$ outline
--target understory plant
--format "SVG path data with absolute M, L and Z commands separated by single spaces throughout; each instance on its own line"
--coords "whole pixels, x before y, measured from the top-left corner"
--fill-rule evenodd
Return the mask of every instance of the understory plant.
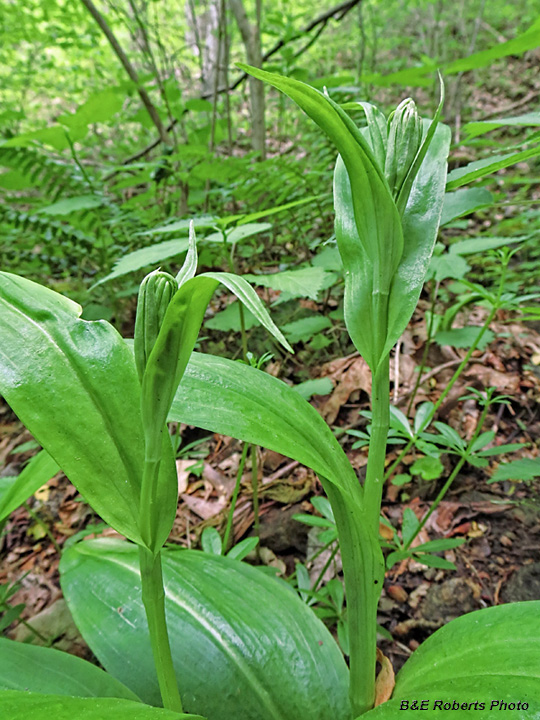
M 133 350 L 108 323 L 80 320 L 80 306 L 24 278 L 0 273 L 0 391 L 25 425 L 99 515 L 126 539 L 85 540 L 64 550 L 60 566 L 62 590 L 81 633 L 106 671 L 55 650 L 0 639 L 0 708 L 5 718 L 160 718 L 205 717 L 209 720 L 291 720 L 351 720 L 367 714 L 374 718 L 416 717 L 419 709 L 439 710 L 442 718 L 484 710 L 483 719 L 509 708 L 515 718 L 539 717 L 540 638 L 538 601 L 490 608 L 459 618 L 434 634 L 405 664 L 393 689 L 377 681 L 376 613 L 386 570 L 378 532 L 389 421 L 389 355 L 416 307 L 436 239 L 445 190 L 450 131 L 437 120 L 421 120 L 412 100 L 405 100 L 388 119 L 368 102 L 341 107 L 325 95 L 297 81 L 250 68 L 244 69 L 288 94 L 330 136 L 339 153 L 334 182 L 337 241 L 345 272 L 345 321 L 351 339 L 368 364 L 373 376 L 372 412 L 367 475 L 362 485 L 335 437 L 317 412 L 291 387 L 255 367 L 192 351 L 209 301 L 220 281 L 233 291 L 277 340 L 289 347 L 248 283 L 229 273 L 196 273 L 197 257 L 193 230 L 185 263 L 176 278 L 158 270 L 145 277 L 140 288 Z M 286 584 L 232 558 L 166 545 L 177 506 L 177 479 L 167 421 L 187 423 L 275 450 L 304 464 L 317 472 L 331 505 L 340 544 L 345 582 L 349 665 L 326 628 Z M 346 111 L 362 110 L 368 125 L 359 130 Z

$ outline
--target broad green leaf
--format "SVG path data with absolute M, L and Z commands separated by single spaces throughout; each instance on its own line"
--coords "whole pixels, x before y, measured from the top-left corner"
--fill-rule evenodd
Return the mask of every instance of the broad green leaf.
M 268 231 L 272 228 L 272 224 L 268 223 L 251 223 L 240 225 L 227 232 L 226 237 L 227 243 L 237 243 L 248 238 Z M 216 232 L 205 237 L 203 242 L 221 243 L 224 240 L 222 232 Z
M 326 287 L 326 282 L 328 275 L 323 268 L 312 266 L 299 269 L 264 275 L 255 275 L 251 274 L 245 275 L 245 279 L 253 283 L 253 284 L 271 288 L 288 294 L 292 297 L 307 297 L 311 299 L 316 300 L 320 291 Z
M 360 486 L 344 452 L 328 426 L 316 410 L 299 395 L 292 387 L 264 372 L 240 363 L 210 355 L 193 352 L 169 412 L 168 420 L 182 422 L 268 448 L 298 461 L 335 483 L 346 492 Z
M 16 691 L 0 691 L 0 715 L 7 720 L 52 720 L 120 720 L 206 720 L 200 716 L 183 714 L 121 699 L 67 697 L 63 695 L 54 695 Z
M 0 690 L 21 690 L 52 695 L 69 695 L 78 697 L 123 698 L 139 702 L 137 695 L 115 678 L 89 662 L 65 652 L 0 638 Z
M 142 383 L 142 407 L 147 451 L 153 454 L 161 443 L 161 434 L 175 394 L 193 350 L 204 316 L 208 304 L 219 283 L 225 284 L 253 314 L 269 332 L 273 335 L 292 353 L 292 348 L 272 321 L 266 309 L 251 286 L 240 277 L 227 273 L 205 273 L 186 281 L 178 290 L 168 306 L 157 340 L 148 360 Z
M 91 290 L 101 284 L 141 269 L 150 265 L 154 265 L 172 257 L 180 255 L 188 250 L 189 246 L 189 240 L 188 237 L 161 242 L 135 251 L 124 256 L 115 264 L 111 273 L 101 279 L 93 285 Z
M 414 552 L 414 556 L 416 560 L 420 563 L 432 568 L 451 570 L 456 570 L 455 564 L 441 557 L 427 553 L 418 552 L 415 547 Z
M 444 473 L 444 466 L 438 457 L 432 457 L 426 455 L 415 460 L 410 469 L 411 474 L 415 475 L 419 475 L 426 481 L 438 479 Z
M 404 86 L 428 86 L 432 84 L 431 76 L 439 68 L 445 76 L 471 70 L 488 65 L 496 59 L 513 55 L 519 55 L 531 49 L 537 48 L 540 43 L 540 21 L 536 20 L 526 31 L 511 40 L 497 44 L 487 50 L 475 53 L 447 64 L 430 61 L 419 67 L 413 67 L 386 75 L 379 73 L 366 74 L 360 78 L 361 81 L 383 86 L 389 86 L 393 84 L 398 84 Z
M 214 226 L 219 219 L 217 216 L 210 215 L 206 215 L 189 219 L 184 219 L 156 227 L 156 228 L 138 233 L 136 235 L 144 236 L 160 234 L 166 234 L 184 232 L 188 232 L 191 223 L 193 223 L 195 229 L 200 228 L 209 228 Z
M 326 628 L 289 588 L 277 579 L 266 576 L 257 569 L 229 558 L 180 549 L 167 548 L 162 552 L 166 592 L 166 605 L 173 657 L 185 708 L 205 715 L 212 720 L 288 720 L 297 716 L 307 720 L 347 720 L 350 716 L 347 692 L 348 673 L 340 651 Z M 62 586 L 72 613 L 85 638 L 100 661 L 111 674 L 135 689 L 140 697 L 147 702 L 159 702 L 159 694 L 141 600 L 137 550 L 130 544 L 117 541 L 99 540 L 77 544 L 64 554 L 61 565 Z M 95 589 L 90 595 L 86 590 L 89 586 Z
M 429 401 L 425 402 L 418 406 L 414 420 L 414 430 L 415 434 L 426 429 L 428 426 L 433 414 L 434 404 Z
M 493 197 L 490 192 L 483 188 L 467 188 L 445 194 L 440 225 L 443 226 L 462 216 L 467 215 L 490 205 L 493 201 Z
M 458 547 L 466 542 L 466 538 L 445 538 L 437 540 L 429 541 L 414 548 L 414 552 L 439 552 Z
M 388 304 L 388 331 L 384 344 L 384 353 L 389 352 L 404 330 L 417 304 L 430 261 L 437 234 L 443 198 L 447 156 L 450 139 L 450 130 L 445 126 L 439 125 L 414 184 L 402 218 L 404 243 L 403 252 L 391 286 Z M 356 242 L 356 265 L 354 275 L 356 280 L 351 290 L 352 306 L 357 307 L 356 334 L 356 343 L 359 350 L 371 367 L 378 361 L 372 350 L 376 343 L 378 325 L 376 321 L 374 270 L 358 242 Z M 342 162 L 338 160 L 334 180 L 336 219 L 336 234 L 339 246 L 341 239 L 354 236 L 355 231 L 354 222 L 351 214 L 352 200 L 351 187 Z M 425 133 L 430 122 L 424 121 Z
M 526 443 L 509 443 L 500 445 L 484 450 L 478 453 L 479 456 L 484 457 L 488 457 L 504 453 L 513 452 L 526 446 Z
M 83 127 L 91 124 L 108 122 L 115 114 L 121 110 L 125 97 L 124 92 L 119 88 L 110 88 L 91 95 L 74 113 L 69 115 L 63 115 L 58 118 L 59 122 L 72 129 Z
M 432 256 L 427 274 L 427 278 L 433 278 L 438 281 L 450 278 L 455 279 L 462 280 L 471 268 L 469 264 L 461 255 L 448 253 L 441 254 Z
M 408 545 L 414 535 L 416 531 L 419 526 L 419 521 L 414 511 L 410 508 L 405 508 L 403 512 L 402 531 L 402 540 L 404 545 Z
M 493 720 L 505 716 L 523 720 L 538 720 L 540 716 L 540 653 L 538 649 L 540 642 L 540 602 L 534 601 L 495 606 L 470 613 L 452 621 L 436 632 L 417 649 L 398 674 L 392 700 L 361 717 L 370 720 L 393 720 L 397 717 L 416 720 L 421 699 L 427 703 L 426 709 L 444 720 L 457 717 L 478 718 Z M 506 707 L 502 703 L 516 703 Z M 416 709 L 410 706 L 416 701 Z M 519 701 L 522 709 L 516 708 Z
M 73 197 L 64 199 L 42 208 L 37 212 L 44 214 L 56 216 L 61 216 L 69 214 L 76 211 L 93 209 L 104 205 L 104 199 L 98 195 L 82 195 L 84 196 Z
M 238 543 L 232 547 L 230 551 L 226 555 L 231 559 L 242 560 L 251 552 L 255 549 L 259 542 L 258 537 L 248 537 Z
M 212 527 L 206 527 L 201 534 L 201 544 L 203 551 L 208 554 L 221 555 L 222 553 L 222 540 L 216 528 Z
M 476 339 L 481 329 L 480 327 L 471 326 L 463 328 L 455 328 L 448 330 L 440 331 L 435 334 L 435 341 L 440 345 L 446 345 L 459 348 L 468 348 L 472 346 Z M 492 331 L 486 330 L 478 346 L 479 351 L 485 349 L 495 337 Z
M 194 353 L 176 395 L 169 418 L 224 434 L 271 449 L 299 461 L 317 472 L 332 506 L 342 544 L 342 556 L 346 587 L 353 587 L 357 591 L 349 593 L 348 609 L 351 643 L 351 656 L 361 661 L 360 646 L 369 642 L 374 648 L 376 607 L 379 594 L 377 586 L 384 580 L 384 563 L 376 529 L 366 518 L 363 503 L 363 490 L 345 454 L 324 420 L 293 388 L 261 371 L 232 361 Z M 353 662 L 351 672 L 359 672 Z
M 232 331 L 241 332 L 240 311 L 241 302 L 233 301 L 224 310 L 219 312 L 204 322 L 205 328 L 227 332 Z M 244 329 L 249 330 L 259 324 L 253 315 L 245 307 L 243 311 L 244 319 Z
M 499 170 L 516 164 L 540 155 L 540 145 L 523 151 L 496 156 L 492 156 L 485 159 L 473 162 L 461 168 L 458 168 L 449 173 L 446 186 L 447 191 L 455 189 L 467 184 L 477 179 L 493 174 Z
M 467 135 L 467 139 L 477 137 L 493 130 L 508 126 L 515 127 L 521 127 L 540 126 L 540 112 L 531 112 L 516 116 L 507 118 L 495 119 L 491 119 L 487 121 L 478 121 L 466 123 L 462 129 Z
M 291 343 L 295 344 L 299 342 L 307 342 L 316 334 L 333 326 L 329 318 L 323 315 L 312 315 L 286 324 L 282 326 L 282 330 Z
M 46 451 L 42 450 L 34 456 L 22 471 L 16 478 L 9 478 L 10 482 L 7 486 L 3 483 L 4 478 L 0 478 L 0 522 L 30 497 L 37 490 L 55 475 L 60 469 L 58 465 Z
M 392 405 L 390 407 L 390 420 L 391 426 L 402 431 L 406 435 L 413 438 L 413 433 L 408 420 L 405 414 L 398 408 Z
M 499 482 L 508 480 L 528 482 L 540 476 L 540 459 L 535 459 L 525 458 L 507 463 L 501 463 L 487 483 Z
M 488 250 L 495 249 L 516 243 L 522 242 L 530 237 L 528 234 L 524 236 L 506 237 L 483 236 L 465 239 L 451 244 L 448 249 L 449 255 L 459 255 L 459 256 L 486 252 Z M 450 258 L 449 262 L 455 262 L 455 258 Z
M 293 386 L 293 389 L 301 395 L 305 400 L 309 400 L 314 395 L 327 395 L 331 393 L 334 387 L 332 381 L 327 376 L 306 381 Z
M 138 527 L 139 501 L 144 446 L 140 414 L 140 389 L 132 353 L 115 329 L 105 321 L 93 322 L 80 320 L 81 307 L 70 300 L 31 281 L 6 273 L 0 273 L 0 391 L 17 415 L 97 513 L 119 532 L 136 541 L 141 541 Z M 172 448 L 169 463 L 163 463 L 162 481 L 173 489 L 177 482 L 171 474 Z M 163 527 L 171 527 L 174 517 L 170 504 L 160 515 Z M 173 500 L 176 507 L 176 493 Z
M 228 290 L 236 295 L 236 296 L 272 336 L 290 352 L 294 352 L 291 347 L 281 332 L 273 322 L 266 308 L 255 291 L 243 277 L 229 273 L 220 273 L 205 273 L 198 277 L 212 278 L 225 286 Z

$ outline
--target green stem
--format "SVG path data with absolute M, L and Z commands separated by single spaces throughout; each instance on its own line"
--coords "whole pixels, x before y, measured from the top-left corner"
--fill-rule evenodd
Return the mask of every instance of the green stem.
M 233 517 L 240 488 L 240 485 L 248 450 L 251 445 L 248 443 L 244 443 L 240 462 L 237 474 L 236 482 L 231 501 L 225 533 L 223 539 L 223 547 L 225 553 L 228 550 L 233 526 Z
M 380 509 L 384 480 L 384 467 L 389 419 L 389 358 L 387 354 L 373 375 L 372 402 L 372 428 L 363 498 L 344 497 L 343 492 L 335 492 L 332 486 L 327 488 L 327 493 L 333 508 L 339 535 L 347 599 L 347 614 L 349 622 L 350 644 L 350 676 L 349 692 L 354 718 L 373 708 L 375 693 L 377 637 L 377 609 L 384 579 L 384 561 L 379 541 L 379 527 Z
M 381 362 L 372 379 L 372 426 L 369 447 L 368 460 L 365 487 L 365 504 L 367 516 L 374 532 L 378 535 L 381 502 L 384 483 L 384 469 L 386 454 L 387 438 L 389 426 L 389 356 L 385 357 Z
M 347 616 L 349 623 L 350 642 L 349 653 L 349 695 L 354 718 L 372 709 L 375 698 L 377 623 L 377 607 L 384 580 L 384 561 L 377 533 L 372 532 L 372 522 L 363 505 L 360 492 L 352 496 L 321 477 L 326 492 L 333 509 L 339 536 L 347 602 Z
M 143 546 L 139 546 L 139 555 L 142 589 L 142 597 L 147 619 L 153 656 L 161 695 L 164 708 L 181 713 L 183 710 L 174 669 L 166 623 L 165 608 L 165 598 L 160 550 L 156 555 Z

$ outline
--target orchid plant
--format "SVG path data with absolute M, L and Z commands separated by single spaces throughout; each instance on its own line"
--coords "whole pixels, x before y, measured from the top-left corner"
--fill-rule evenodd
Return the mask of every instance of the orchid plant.
M 386 569 L 378 533 L 389 417 L 389 355 L 416 307 L 436 239 L 445 189 L 450 130 L 439 122 L 440 106 L 432 122 L 421 119 L 412 100 L 405 100 L 388 119 L 370 103 L 338 105 L 327 96 L 296 80 L 245 67 L 246 71 L 286 93 L 327 133 L 339 152 L 334 181 L 337 242 L 345 270 L 345 322 L 353 343 L 368 363 L 373 376 L 372 419 L 367 476 L 362 485 L 337 440 L 314 408 L 284 382 L 247 365 L 193 351 L 207 305 L 219 282 L 234 292 L 276 339 L 290 349 L 253 290 L 239 277 L 226 273 L 196 274 L 197 258 L 193 228 L 185 263 L 176 277 L 156 270 L 144 279 L 140 289 L 133 350 L 108 323 L 80 320 L 80 307 L 56 293 L 15 275 L 0 273 L 0 391 L 44 449 L 42 469 L 61 468 L 96 512 L 126 539 L 95 539 L 74 544 L 63 552 L 60 569 L 62 589 L 78 627 L 105 670 L 60 652 L 0 639 L 0 710 L 10 720 L 57 718 L 167 720 L 203 716 L 211 720 L 351 719 L 366 715 L 376 720 L 416 716 L 419 709 L 438 710 L 441 718 L 477 711 L 481 702 L 489 719 L 510 703 L 517 719 L 539 717 L 540 637 L 538 601 L 490 608 L 459 618 L 434 634 L 405 664 L 393 689 L 377 681 L 376 612 Z M 349 630 L 349 666 L 329 632 L 287 585 L 238 560 L 167 545 L 177 506 L 177 482 L 167 421 L 184 422 L 273 449 L 312 468 L 318 474 L 333 511 L 342 552 Z M 368 124 L 360 130 L 347 112 L 361 109 Z

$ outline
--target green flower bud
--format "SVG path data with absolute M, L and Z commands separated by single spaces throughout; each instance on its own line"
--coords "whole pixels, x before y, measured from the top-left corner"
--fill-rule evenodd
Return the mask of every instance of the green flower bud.
M 422 144 L 422 121 L 418 114 L 415 103 L 410 97 L 401 102 L 388 119 L 388 138 L 385 168 L 385 173 L 393 198 L 397 197 L 405 179 Z
M 148 359 L 157 339 L 168 305 L 178 289 L 177 281 L 170 274 L 156 270 L 146 276 L 142 282 L 139 289 L 134 337 L 134 348 L 136 367 L 141 381 Z

